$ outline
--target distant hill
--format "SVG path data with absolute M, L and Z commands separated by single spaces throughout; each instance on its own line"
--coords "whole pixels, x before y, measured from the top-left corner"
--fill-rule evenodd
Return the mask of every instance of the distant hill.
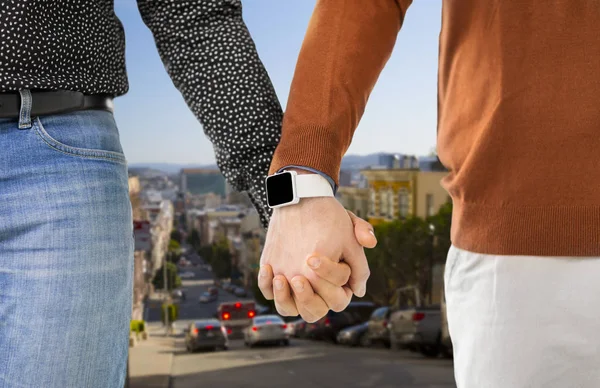
M 372 165 L 377 165 L 379 162 L 379 156 L 385 153 L 373 153 L 375 154 L 361 155 L 347 155 L 343 157 L 341 165 L 341 170 L 359 170 Z
M 165 173 L 171 174 L 178 173 L 183 168 L 196 168 L 217 169 L 216 164 L 207 165 L 189 164 L 182 164 L 160 163 L 136 163 L 128 165 L 131 171 L 144 170 L 156 170 L 161 171 Z
M 207 165 L 187 164 L 155 163 L 137 163 L 129 165 L 129 170 L 139 172 L 139 170 L 156 170 L 171 174 L 178 173 L 183 168 L 197 168 L 216 169 L 218 168 L 216 164 Z M 378 164 L 379 156 L 383 153 L 373 153 L 375 154 L 361 155 L 346 155 L 342 160 L 342 169 L 355 170 L 359 170 L 368 166 Z

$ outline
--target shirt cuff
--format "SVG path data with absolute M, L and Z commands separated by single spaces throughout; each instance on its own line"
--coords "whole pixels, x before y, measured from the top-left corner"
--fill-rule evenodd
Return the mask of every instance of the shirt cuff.
M 277 171 L 279 173 L 287 169 L 292 168 L 302 169 L 303 170 L 318 174 L 325 178 L 330 184 L 332 188 L 334 195 L 336 195 L 337 189 L 338 188 L 334 180 L 328 175 L 322 172 L 312 168 L 303 166 L 299 166 L 291 165 L 292 166 L 287 166 L 282 168 Z

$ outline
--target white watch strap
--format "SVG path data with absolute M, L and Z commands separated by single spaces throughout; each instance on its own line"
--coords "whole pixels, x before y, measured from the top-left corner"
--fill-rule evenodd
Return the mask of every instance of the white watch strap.
M 329 182 L 325 178 L 318 174 L 299 174 L 295 176 L 297 196 L 300 198 L 319 197 L 332 197 L 334 196 L 332 188 Z

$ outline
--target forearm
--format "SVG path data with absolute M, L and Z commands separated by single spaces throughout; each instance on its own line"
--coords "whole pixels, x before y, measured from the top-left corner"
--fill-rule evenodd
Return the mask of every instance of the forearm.
M 258 56 L 255 46 L 242 18 L 240 0 L 199 0 L 193 1 L 137 0 L 144 21 L 153 33 L 161 57 L 174 83 L 197 118 L 214 147 L 218 166 L 228 181 L 237 191 L 247 191 L 253 203 L 259 212 L 263 225 L 267 226 L 270 210 L 266 203 L 264 183 L 274 151 L 279 141 L 281 132 L 282 111 L 268 75 Z
M 354 132 L 364 111 L 369 96 L 382 69 L 390 56 L 410 0 L 319 0 L 313 13 L 297 64 L 285 114 L 281 141 L 275 153 L 270 170 L 271 174 L 288 165 L 310 167 L 331 176 L 337 184 L 341 159 L 349 146 Z

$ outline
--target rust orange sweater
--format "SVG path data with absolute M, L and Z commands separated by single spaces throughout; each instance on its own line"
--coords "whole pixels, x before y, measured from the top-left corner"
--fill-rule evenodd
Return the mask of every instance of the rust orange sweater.
M 438 109 L 438 155 L 451 174 L 442 182 L 454 201 L 452 240 L 457 247 L 474 252 L 505 255 L 600 256 L 600 0 L 540 0 L 518 1 L 496 0 L 446 0 L 443 4 L 443 17 L 440 41 Z M 299 58 L 284 119 L 282 139 L 273 159 L 271 171 L 290 165 L 304 165 L 324 172 L 337 180 L 341 159 L 350 143 L 373 87 L 393 48 L 411 0 L 318 0 Z

